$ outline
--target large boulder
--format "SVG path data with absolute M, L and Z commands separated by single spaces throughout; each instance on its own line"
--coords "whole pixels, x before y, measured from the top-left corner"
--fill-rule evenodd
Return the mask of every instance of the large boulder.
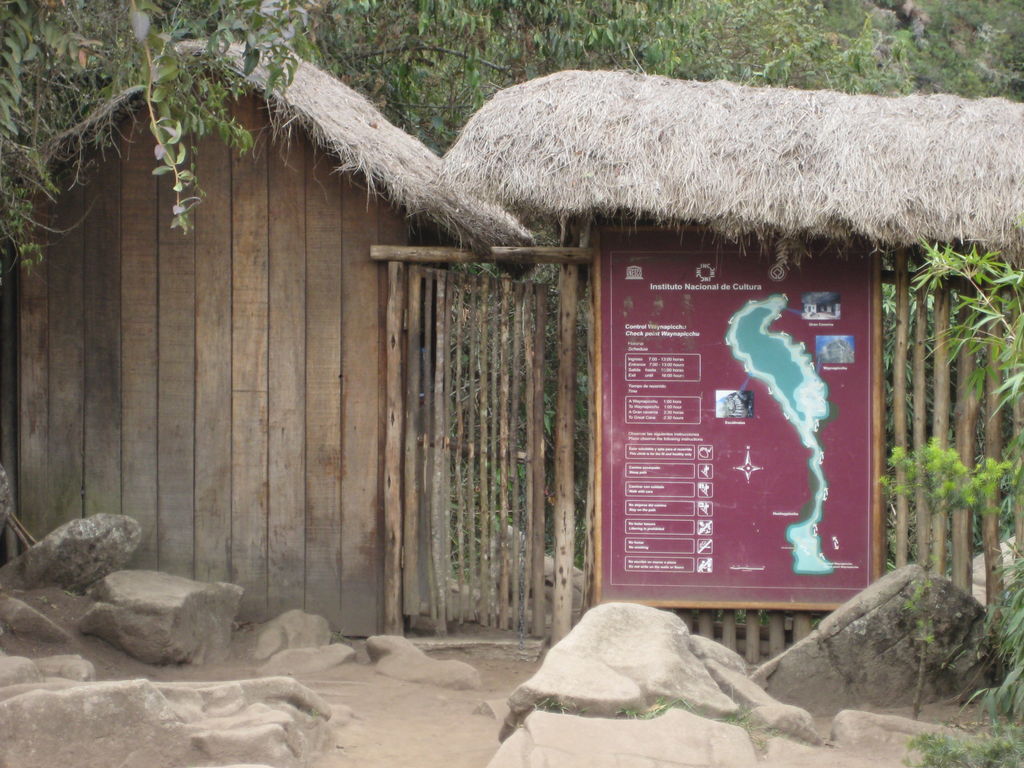
M 537 707 L 554 707 L 563 711 L 601 717 L 611 717 L 624 712 L 639 712 L 667 702 L 680 702 L 700 713 L 714 717 L 728 716 L 739 712 L 739 706 L 721 691 L 700 660 L 690 650 L 688 630 L 682 620 L 673 613 L 635 604 L 607 603 L 591 609 L 568 635 L 551 648 L 538 672 L 514 691 L 509 699 L 510 713 L 503 733 L 507 735 Z
M 0 569 L 0 582 L 14 589 L 32 589 L 54 586 L 71 591 L 82 591 L 103 577 L 124 567 L 137 549 L 141 538 L 141 527 L 137 521 L 128 516 L 102 513 L 85 518 L 75 519 L 58 527 L 29 549 Z
M 599 718 L 587 718 L 537 711 L 527 717 L 523 726 L 504 742 L 487 768 L 528 768 L 534 766 L 557 766 L 561 768 L 622 768 L 626 766 L 642 766 L 646 768 L 750 768 L 758 763 L 749 735 L 741 727 L 705 719 L 682 710 L 674 709 L 650 720 L 615 720 Z
M 327 620 L 323 616 L 307 613 L 299 609 L 294 609 L 285 612 L 264 624 L 257 636 L 253 657 L 257 660 L 264 661 L 282 650 L 300 648 L 315 648 L 328 645 L 331 639 L 331 631 Z
M 479 689 L 482 685 L 479 673 L 475 668 L 464 662 L 456 660 L 441 660 L 431 658 L 405 638 L 398 636 L 382 635 L 368 638 L 366 642 L 366 650 L 378 673 L 397 679 L 457 690 Z
M 230 643 L 232 626 L 243 592 L 240 586 L 224 583 L 203 583 L 167 574 L 150 571 L 118 571 L 107 576 L 94 586 L 90 593 L 98 601 L 82 618 L 79 627 L 81 632 L 98 636 L 136 658 L 150 664 L 192 663 L 197 664 L 222 660 L 227 654 Z
M 329 738 L 330 705 L 292 679 L 277 678 L 268 680 L 189 684 L 162 684 L 141 680 L 81 684 L 61 690 L 34 690 L 0 702 L 0 744 L 4 745 L 4 768 L 51 768 L 56 765 L 109 765 L 130 768 L 177 768 L 183 765 L 208 765 L 256 762 L 276 768 L 306 768 Z
M 71 641 L 71 637 L 66 631 L 46 616 L 24 602 L 15 598 L 7 596 L 0 596 L 0 630 L 7 631 L 20 638 L 31 641 L 49 643 L 59 643 Z
M 925 702 L 954 697 L 976 689 L 983 679 L 984 608 L 945 578 L 927 574 L 920 566 L 910 565 L 888 574 L 824 619 L 814 632 L 758 669 L 752 677 L 773 697 L 821 713 L 833 714 L 840 709 L 869 705 L 893 707 L 913 704 L 922 649 L 925 658 L 923 697 Z M 926 634 L 930 642 L 921 642 Z

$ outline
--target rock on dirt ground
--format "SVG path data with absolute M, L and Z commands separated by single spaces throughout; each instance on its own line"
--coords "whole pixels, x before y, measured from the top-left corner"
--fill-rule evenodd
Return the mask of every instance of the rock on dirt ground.
M 59 765 L 93 765 L 102 761 L 127 768 L 175 768 L 188 763 L 232 762 L 260 760 L 281 768 L 305 768 L 328 742 L 330 708 L 323 699 L 288 677 L 211 684 L 191 683 L 155 683 L 139 680 L 79 684 L 62 690 L 35 690 L 0 702 L 0 742 L 4 750 L 4 768 L 52 768 Z
M 574 713 L 611 717 L 624 711 L 644 711 L 661 702 L 683 700 L 697 711 L 713 717 L 738 714 L 739 707 L 721 691 L 698 658 L 690 650 L 686 625 L 673 613 L 635 604 L 608 603 L 591 609 L 563 640 L 551 648 L 537 674 L 517 688 L 509 699 L 510 712 L 502 734 L 511 734 L 540 703 Z
M 98 636 L 140 660 L 151 664 L 192 663 L 221 660 L 227 655 L 232 626 L 243 592 L 240 586 L 224 583 L 205 583 L 154 571 L 117 571 L 105 577 L 93 587 L 89 594 L 97 601 L 79 623 L 80 632 Z
M 77 592 L 82 591 L 105 576 L 124 567 L 133 555 L 141 540 L 141 525 L 130 516 L 100 513 L 89 517 L 72 520 L 58 527 L 29 549 L 0 568 L 0 584 L 17 589 L 31 589 L 53 586 Z
M 921 622 L 925 622 L 930 640 L 926 647 L 924 702 L 950 699 L 977 689 L 984 681 L 984 610 L 978 602 L 944 578 L 927 574 L 919 566 L 911 565 L 889 573 L 825 618 L 814 632 L 778 656 L 762 665 L 752 677 L 775 698 L 824 714 L 865 704 L 888 707 L 912 704 L 915 693 L 921 647 Z
M 620 768 L 624 766 L 642 766 L 648 768 L 753 768 L 757 763 L 757 756 L 749 736 L 743 728 L 710 720 L 676 709 L 650 720 L 587 718 L 536 711 L 527 717 L 522 727 L 507 739 L 487 768 L 529 768 L 533 766 L 557 766 L 561 768 Z

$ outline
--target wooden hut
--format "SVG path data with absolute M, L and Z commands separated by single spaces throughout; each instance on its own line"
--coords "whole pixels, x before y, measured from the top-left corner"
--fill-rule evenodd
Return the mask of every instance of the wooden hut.
M 662 471 L 655 455 L 682 461 L 691 449 L 638 445 L 632 455 L 625 424 L 669 420 L 727 423 L 714 409 L 714 398 L 759 389 L 732 374 L 735 359 L 698 370 L 706 384 L 700 413 L 686 414 L 685 396 L 668 411 L 651 392 L 617 422 L 614 412 L 633 394 L 646 392 L 636 379 L 685 380 L 682 358 L 720 346 L 726 326 L 705 334 L 707 345 L 684 338 L 708 319 L 679 305 L 679 341 L 672 370 L 645 361 L 643 339 L 624 363 L 609 337 L 648 292 L 633 290 L 658 269 L 649 311 L 660 312 L 677 290 L 697 307 L 706 288 L 753 296 L 792 275 L 818 275 L 807 291 L 843 291 L 843 302 L 821 320 L 806 316 L 802 327 L 810 362 L 815 340 L 852 361 L 854 337 L 842 328 L 853 291 L 843 281 L 873 279 L 874 288 L 862 297 L 870 326 L 856 340 L 856 362 L 823 377 L 835 393 L 858 366 L 873 400 L 861 414 L 870 446 L 843 454 L 843 440 L 831 442 L 833 480 L 852 467 L 860 467 L 858 484 L 871 486 L 872 541 L 859 583 L 880 572 L 884 560 L 878 479 L 882 472 L 882 417 L 878 270 L 881 253 L 892 254 L 897 291 L 896 352 L 907 363 L 909 315 L 908 264 L 921 241 L 995 250 L 1019 265 L 1024 259 L 1024 106 L 999 99 L 970 100 L 944 95 L 894 98 L 684 81 L 629 73 L 568 71 L 501 90 L 470 120 L 445 158 L 445 176 L 452 184 L 529 220 L 562 228 L 565 251 L 593 260 L 598 399 L 592 405 L 602 426 L 599 471 L 592 490 L 598 499 L 596 582 L 609 570 L 629 583 L 630 531 L 655 530 L 661 540 L 634 539 L 649 564 L 647 586 L 671 585 L 666 572 L 686 560 L 671 539 L 683 540 L 683 525 L 657 519 L 638 503 L 648 518 L 642 525 L 630 523 L 629 482 L 623 499 L 621 466 L 633 456 Z M 697 511 L 719 509 L 719 494 L 767 479 L 772 453 L 798 455 L 802 447 L 786 448 L 781 427 L 777 444 L 751 449 L 748 441 L 718 444 L 701 432 L 701 444 L 716 475 Z M 927 295 L 917 296 L 920 393 L 915 394 L 915 445 L 926 439 L 925 419 L 934 412 L 933 434 L 948 441 L 950 380 L 941 331 L 949 317 L 948 294 L 939 292 L 934 303 L 935 352 L 934 409 L 925 401 L 925 334 L 933 304 Z M 648 602 L 697 608 L 702 629 L 709 634 L 715 608 L 750 607 L 808 609 L 814 577 L 798 574 L 793 591 L 760 601 L 741 591 L 702 589 L 698 575 L 681 579 L 670 597 L 656 589 L 639 595 Z M 707 576 L 721 567 L 757 572 L 777 554 L 728 557 L 757 536 L 707 539 Z M 572 485 L 556 504 L 557 591 L 572 562 Z M 896 441 L 908 446 L 905 404 L 909 398 L 905 364 L 894 370 Z M 954 578 L 960 583 L 969 567 L 970 519 L 954 520 Z M 918 521 L 920 562 L 928 562 L 928 546 L 945 547 L 945 521 Z M 755 393 L 758 405 L 729 427 L 738 434 L 771 409 L 778 390 L 766 385 Z M 896 561 L 907 562 L 907 514 L 905 505 L 896 513 Z M 724 284 L 721 265 L 749 270 L 758 264 L 758 279 Z M 821 541 L 833 566 L 844 566 L 839 535 Z M 717 631 L 728 645 L 736 642 L 736 619 L 726 612 Z M 621 302 L 613 305 L 607 291 L 617 253 L 626 274 L 614 277 Z M 974 424 L 965 421 L 964 461 L 974 461 Z M 561 287 L 575 297 L 576 266 L 564 266 Z M 789 298 L 794 312 L 778 322 L 798 328 L 800 296 Z M 627 332 L 639 337 L 657 327 L 640 317 Z M 771 646 L 779 647 L 783 617 L 772 615 Z M 735 503 L 725 509 L 740 519 L 757 506 Z M 767 508 L 768 515 L 804 515 L 780 506 Z M 805 615 L 793 624 L 798 637 L 811 626 Z M 679 261 L 674 273 L 657 260 L 665 256 Z M 748 643 L 747 659 L 758 659 L 758 643 Z M 844 595 L 837 593 L 817 606 L 826 609 Z M 572 309 L 563 307 L 562 321 L 573 323 Z M 606 580 L 604 594 L 624 594 Z M 810 323 L 831 326 L 816 337 Z M 636 465 L 627 481 L 650 469 Z M 971 360 L 958 367 L 966 382 Z M 839 493 L 826 503 L 840 510 Z M 714 519 L 718 529 L 734 524 Z M 807 487 L 799 477 L 790 486 Z
M 165 177 L 154 177 L 154 143 L 136 109 L 136 95 L 126 94 L 65 139 L 65 150 L 105 126 L 116 131 L 112 148 L 84 151 L 47 217 L 51 232 L 42 262 L 20 274 L 16 485 L 21 519 L 37 537 L 69 519 L 101 512 L 130 514 L 142 523 L 143 540 L 134 565 L 198 579 L 232 581 L 245 587 L 241 618 L 260 621 L 296 606 L 327 616 L 333 628 L 354 636 L 380 632 L 384 623 L 383 453 L 386 267 L 370 259 L 371 245 L 404 245 L 423 237 L 478 248 L 527 240 L 526 231 L 499 209 L 451 193 L 437 181 L 441 160 L 417 140 L 390 124 L 367 100 L 313 65 L 302 63 L 284 93 L 265 93 L 266 73 L 251 75 L 252 93 L 233 106 L 233 114 L 257 138 L 254 150 L 240 157 L 215 138 L 202 139 L 195 159 L 204 196 L 188 235 L 169 227 L 173 197 Z

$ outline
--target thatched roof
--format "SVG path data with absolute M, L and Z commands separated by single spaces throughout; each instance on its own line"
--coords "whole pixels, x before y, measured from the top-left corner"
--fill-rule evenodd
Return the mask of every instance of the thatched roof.
M 248 78 L 252 85 L 268 99 L 278 125 L 302 125 L 313 141 L 338 160 L 337 171 L 359 173 L 365 180 L 371 193 L 380 194 L 403 209 L 410 216 L 426 218 L 442 227 L 467 245 L 485 253 L 493 245 L 518 245 L 530 242 L 530 235 L 518 222 L 499 207 L 483 202 L 468 193 L 454 191 L 440 180 L 441 159 L 421 142 L 390 123 L 371 102 L 331 75 L 308 63 L 301 62 L 289 87 L 281 93 L 266 91 L 268 73 L 260 66 Z M 74 137 L 84 137 L 96 132 L 118 115 L 131 108 L 139 93 L 138 88 L 122 93 L 54 144 L 66 151 Z M 242 68 L 241 48 L 235 45 L 224 56 L 225 63 L 240 72 Z M 200 54 L 206 45 L 197 41 L 179 44 L 182 52 Z
M 624 217 L 674 223 L 703 223 L 734 237 L 753 232 L 789 237 L 862 237 L 882 246 L 910 245 L 922 241 L 975 242 L 1019 260 L 1024 254 L 1024 231 L 1017 225 L 1024 210 L 1024 106 L 1000 99 L 968 100 L 947 95 L 886 97 L 684 81 L 628 73 L 566 71 L 500 91 L 471 119 L 445 159 L 445 177 L 471 192 L 522 215 L 552 219 L 567 217 Z

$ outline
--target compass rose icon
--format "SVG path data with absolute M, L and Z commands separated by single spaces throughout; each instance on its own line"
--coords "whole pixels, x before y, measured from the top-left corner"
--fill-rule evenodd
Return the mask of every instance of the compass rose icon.
M 746 453 L 744 463 L 733 468 L 744 473 L 747 481 L 749 483 L 751 475 L 755 472 L 763 469 L 763 467 L 755 465 L 752 462 L 750 452 L 750 446 L 746 446 Z

